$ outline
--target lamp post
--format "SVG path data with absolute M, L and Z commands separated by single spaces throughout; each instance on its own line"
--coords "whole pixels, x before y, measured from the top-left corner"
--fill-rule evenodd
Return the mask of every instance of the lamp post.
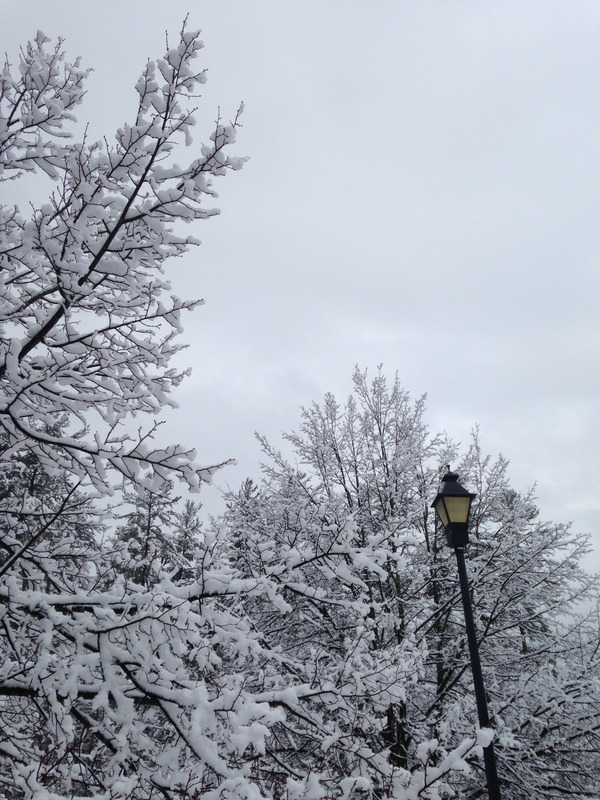
M 479 723 L 481 728 L 490 727 L 489 717 L 469 589 L 464 552 L 464 548 L 468 541 L 468 526 L 471 504 L 476 495 L 469 492 L 458 483 L 458 476 L 449 469 L 442 479 L 443 485 L 432 505 L 436 511 L 444 527 L 448 546 L 453 548 L 456 555 L 474 685 Z M 489 800 L 500 800 L 500 794 L 493 741 L 483 751 Z

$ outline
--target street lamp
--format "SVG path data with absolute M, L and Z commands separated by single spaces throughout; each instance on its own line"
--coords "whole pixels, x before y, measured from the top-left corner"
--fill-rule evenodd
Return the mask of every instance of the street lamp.
M 451 472 L 448 466 L 448 471 L 442 479 L 443 485 L 432 504 L 445 529 L 447 544 L 454 549 L 456 555 L 474 685 L 479 723 L 481 728 L 490 727 L 490 723 L 479 654 L 465 562 L 464 548 L 468 541 L 468 526 L 471 504 L 476 495 L 469 492 L 458 483 L 458 475 Z M 493 741 L 483 750 L 487 787 L 490 800 L 500 800 L 500 794 Z

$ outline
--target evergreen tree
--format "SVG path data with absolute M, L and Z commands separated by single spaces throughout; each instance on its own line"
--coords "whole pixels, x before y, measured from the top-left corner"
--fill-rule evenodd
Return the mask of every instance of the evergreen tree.
M 115 552 L 119 554 L 118 570 L 125 578 L 147 588 L 154 586 L 163 576 L 168 575 L 173 581 L 194 580 L 194 560 L 202 558 L 200 533 L 201 525 L 198 514 L 201 504 L 188 499 L 182 509 L 178 511 L 179 497 L 172 497 L 173 485 L 165 480 L 156 492 L 142 490 L 138 493 L 124 493 L 124 502 L 133 508 L 121 517 L 124 521 L 117 529 L 115 535 Z
M 177 551 L 172 531 L 175 521 L 175 505 L 180 498 L 171 498 L 172 484 L 164 480 L 157 492 L 142 490 L 140 494 L 124 493 L 124 502 L 132 505 L 133 509 L 121 517 L 126 521 L 116 530 L 116 542 L 125 542 L 124 562 L 120 568 L 125 577 L 144 587 L 149 588 L 157 583 L 163 573 L 173 569 L 177 556 Z
M 90 552 L 96 551 L 104 528 L 102 511 L 96 510 L 88 494 L 82 491 L 78 482 L 59 472 L 50 474 L 32 450 L 21 450 L 9 453 L 0 459 L 0 574 L 20 574 L 30 586 L 47 585 L 53 573 L 75 587 L 85 571 L 85 564 Z M 7 438 L 0 433 L 0 448 L 6 453 Z M 48 431 L 55 436 L 62 424 L 58 423 Z
M 201 562 L 205 550 L 200 515 L 201 503 L 187 498 L 182 510 L 175 513 L 175 529 L 174 533 L 175 549 L 178 556 L 179 569 L 173 579 L 184 581 L 194 580 L 198 571 L 195 565 Z

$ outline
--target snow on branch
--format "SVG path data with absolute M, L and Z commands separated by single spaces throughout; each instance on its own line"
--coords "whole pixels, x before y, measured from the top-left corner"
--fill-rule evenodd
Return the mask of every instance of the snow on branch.
M 215 197 L 212 178 L 240 168 L 245 159 L 228 156 L 239 126 L 239 110 L 231 124 L 219 119 L 195 158 L 184 167 L 174 161 L 180 145 L 191 144 L 197 89 L 205 80 L 204 71 L 192 67 L 202 45 L 198 35 L 183 28 L 177 45 L 156 62 L 149 61 L 136 87 L 140 99 L 133 123 L 119 128 L 113 141 L 68 143 L 66 125 L 74 120 L 73 108 L 82 101 L 87 71 L 66 61 L 61 41 L 52 49 L 42 33 L 22 51 L 18 71 L 6 62 L 0 85 L 0 178 L 43 170 L 55 184 L 48 202 L 24 217 L 19 209 L 0 206 L 0 424 L 11 452 L 32 447 L 46 465 L 56 464 L 105 492 L 117 476 L 137 482 L 150 469 L 159 481 L 172 471 L 195 489 L 212 474 L 193 463 L 194 453 L 178 445 L 160 452 L 151 447 L 152 428 L 135 438 L 123 424 L 141 412 L 155 416 L 165 405 L 175 405 L 170 394 L 186 374 L 169 366 L 171 357 L 182 347 L 174 339 L 181 330 L 181 314 L 198 304 L 175 297 L 164 274 L 165 260 L 185 253 L 198 240 L 181 232 L 181 223 L 205 219 L 219 212 L 204 202 Z M 58 418 L 65 420 L 59 436 L 47 431 Z

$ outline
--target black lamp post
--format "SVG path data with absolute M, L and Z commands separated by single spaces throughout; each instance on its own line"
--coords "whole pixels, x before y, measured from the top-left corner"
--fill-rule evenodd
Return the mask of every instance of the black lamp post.
M 458 475 L 451 472 L 448 467 L 448 471 L 442 479 L 443 485 L 431 506 L 435 509 L 445 529 L 448 546 L 453 547 L 456 555 L 465 620 L 475 692 L 479 723 L 481 728 L 490 727 L 490 723 L 479 654 L 465 562 L 464 548 L 468 541 L 468 526 L 471 504 L 476 495 L 469 492 L 458 483 Z M 500 793 L 493 742 L 483 750 L 489 800 L 500 800 Z

